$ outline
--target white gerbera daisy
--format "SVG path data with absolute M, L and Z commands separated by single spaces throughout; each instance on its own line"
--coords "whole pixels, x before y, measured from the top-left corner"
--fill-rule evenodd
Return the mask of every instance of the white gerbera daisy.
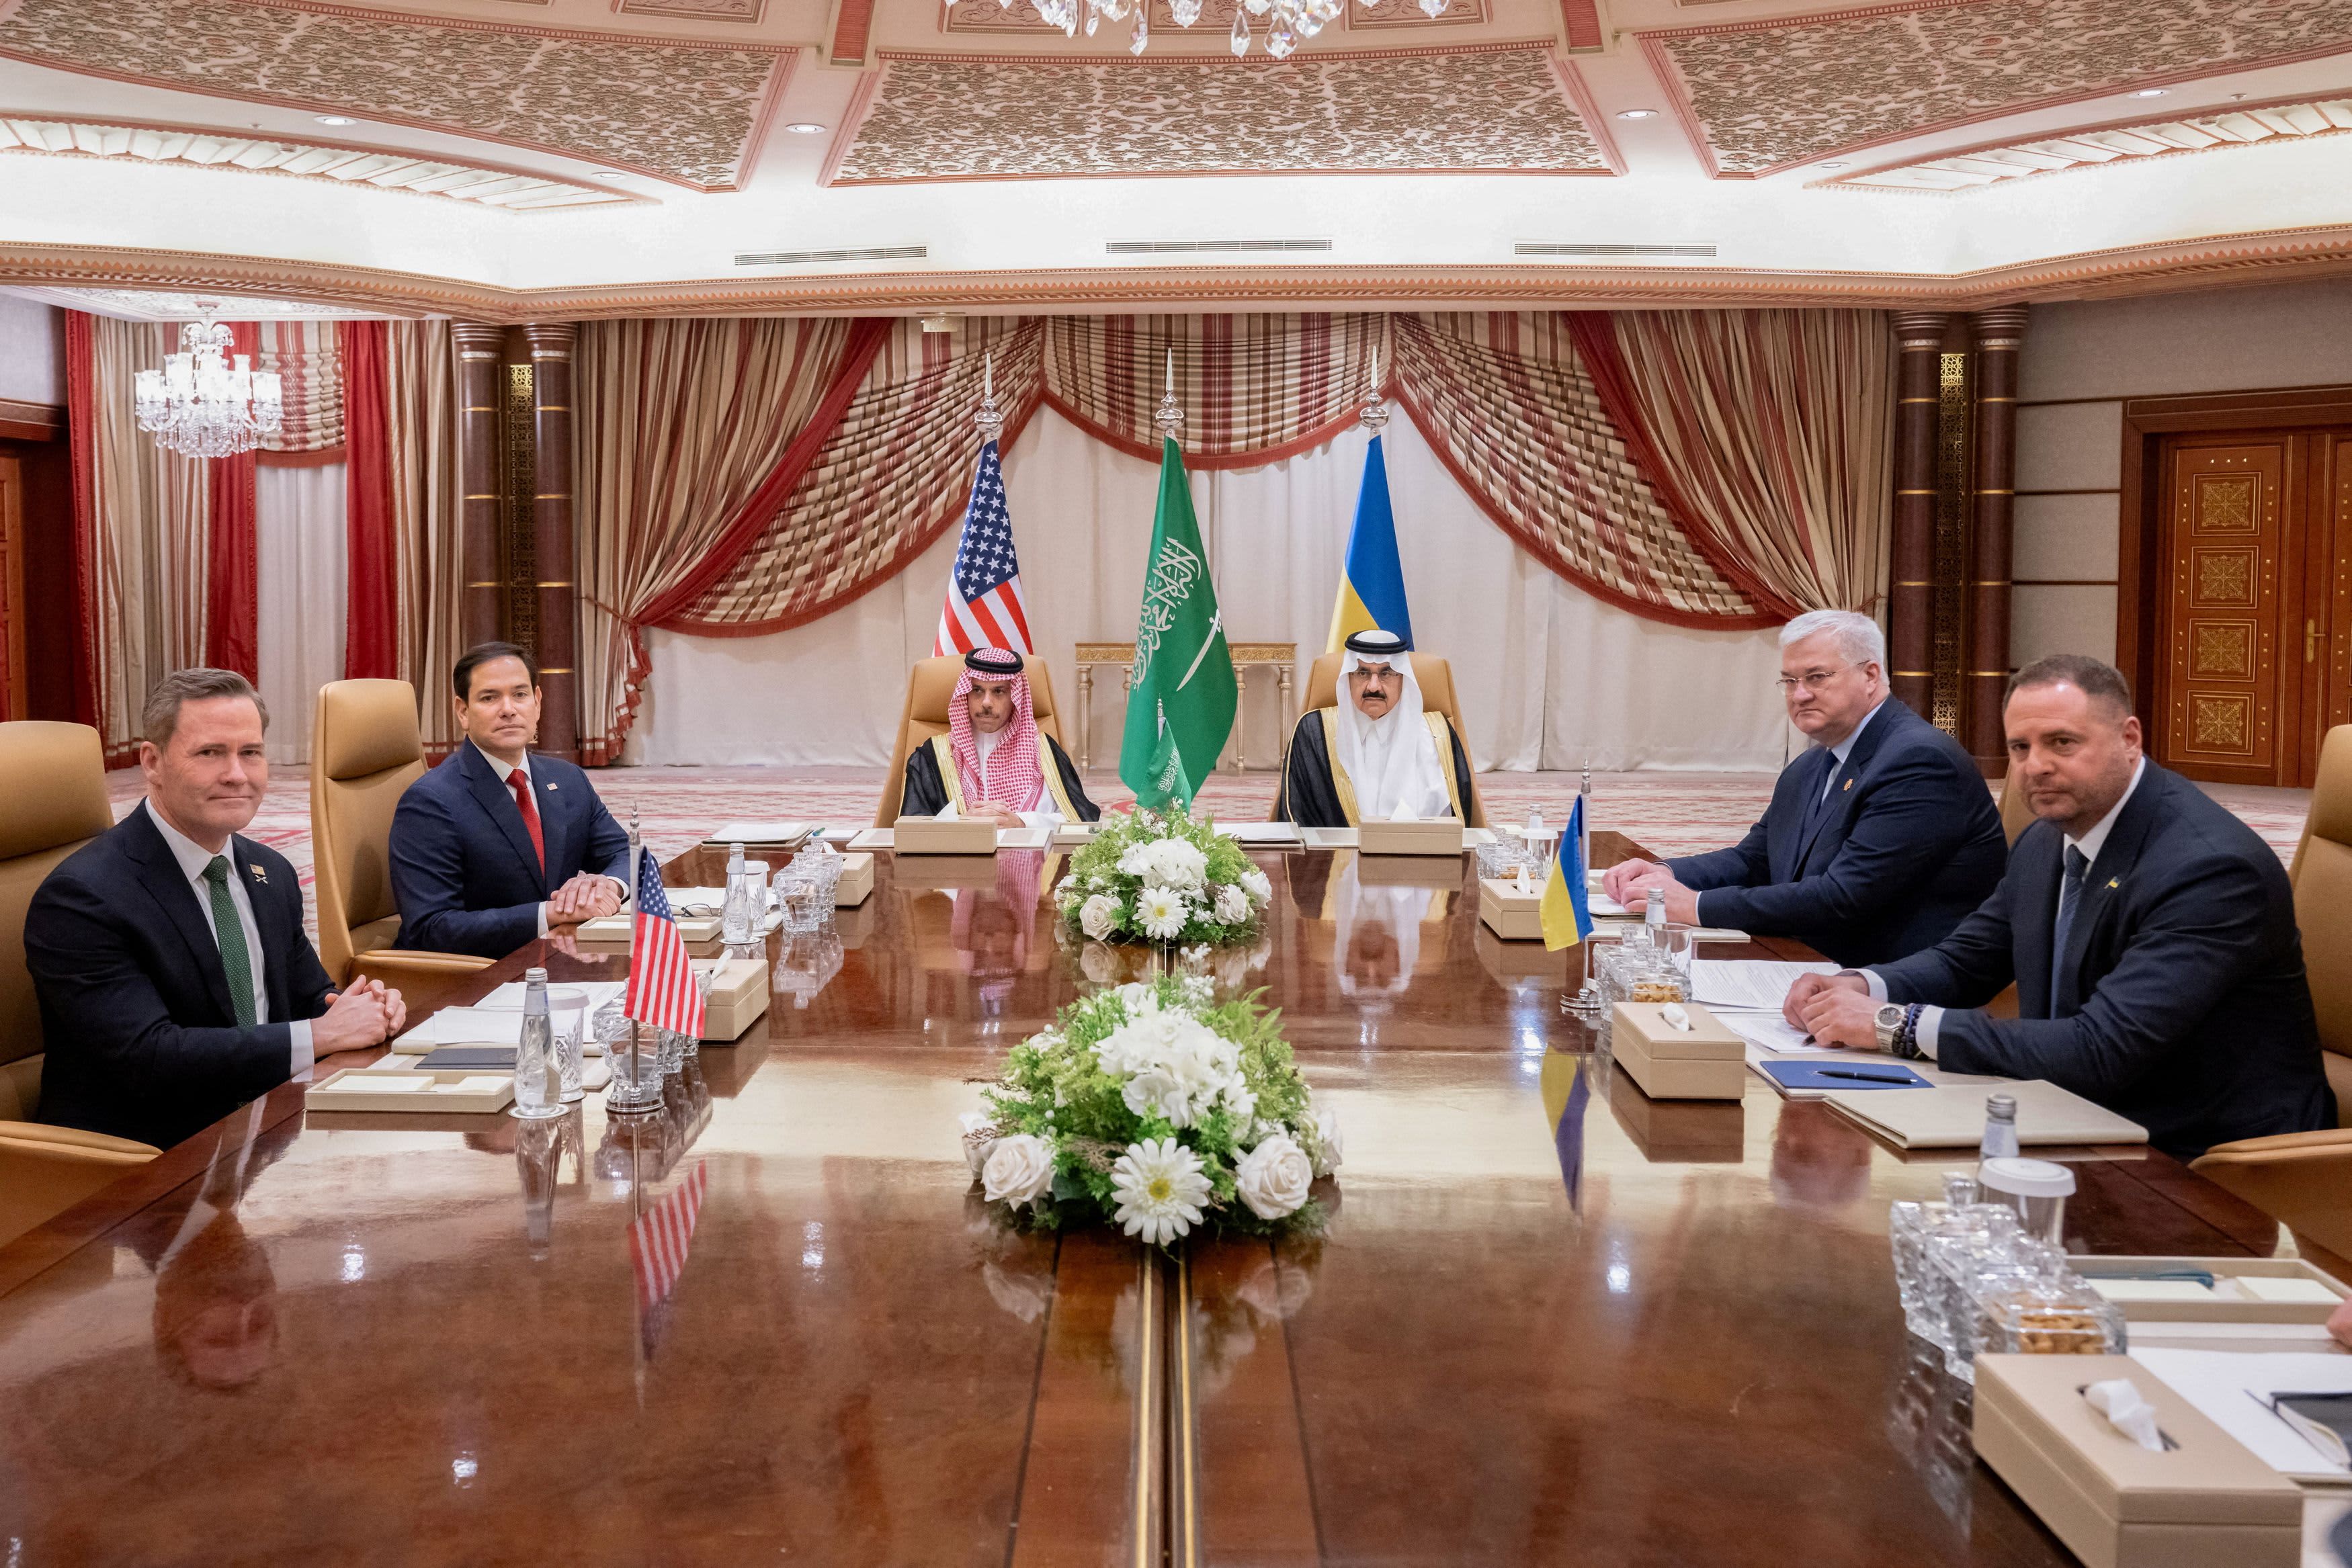
M 1131 1144 L 1114 1164 L 1111 1172 L 1117 1207 L 1115 1217 L 1126 1234 L 1155 1246 L 1186 1234 L 1202 1218 L 1211 1188 L 1199 1156 L 1171 1138 Z
M 1148 885 L 1139 893 L 1136 902 L 1136 916 L 1145 934 L 1155 940 L 1172 941 L 1181 933 L 1187 919 L 1187 902 L 1172 889 Z

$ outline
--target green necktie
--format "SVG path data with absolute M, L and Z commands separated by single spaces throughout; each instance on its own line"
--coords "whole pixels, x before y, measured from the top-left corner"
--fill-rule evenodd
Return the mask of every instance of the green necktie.
M 209 898 L 223 968 L 226 977 L 238 1027 L 252 1027 L 257 1020 L 249 956 L 241 918 L 226 886 L 231 864 L 226 856 L 215 856 L 203 873 L 210 886 Z

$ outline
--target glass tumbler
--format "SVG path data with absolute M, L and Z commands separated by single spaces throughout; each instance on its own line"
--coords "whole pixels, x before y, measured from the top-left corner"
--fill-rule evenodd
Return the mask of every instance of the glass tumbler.
M 582 1082 L 587 993 L 576 987 L 551 987 L 547 992 L 551 1034 L 550 1049 L 558 1060 L 561 1088 L 560 1102 L 568 1104 L 580 1102 L 583 1096 Z
M 607 1112 L 626 1113 L 648 1111 L 660 1106 L 662 1076 L 660 1031 L 649 1026 L 634 1025 L 621 1015 L 617 1005 L 599 1012 L 599 1035 L 604 1045 L 610 1076 L 604 1097 Z M 635 1032 L 635 1050 L 631 1044 L 633 1028 Z
M 831 909 L 831 902 L 820 874 L 796 859 L 775 876 L 774 888 L 782 916 L 782 930 L 788 934 L 803 935 L 818 931 Z

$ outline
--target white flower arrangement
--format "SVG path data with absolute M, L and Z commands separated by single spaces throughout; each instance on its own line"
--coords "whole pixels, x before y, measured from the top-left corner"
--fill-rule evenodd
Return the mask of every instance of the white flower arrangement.
M 1110 822 L 1073 859 L 1069 875 L 1056 887 L 1056 904 L 1066 926 L 1089 940 L 1110 943 L 1224 944 L 1244 941 L 1255 934 L 1272 891 L 1270 881 L 1232 838 L 1216 833 L 1213 818 L 1193 819 L 1181 804 L 1162 812 L 1139 808 L 1121 821 Z
M 1204 1223 L 1253 1234 L 1320 1226 L 1322 1211 L 1309 1189 L 1339 1166 L 1337 1118 L 1313 1103 L 1272 1012 L 1254 997 L 1210 1006 L 1211 983 L 1200 977 L 1171 977 L 1105 990 L 1063 1009 L 1055 1025 L 1012 1050 L 1003 1078 L 987 1092 L 988 1113 L 963 1118 L 964 1149 L 985 1198 L 1015 1219 L 1052 1228 L 1106 1220 L 1150 1245 L 1166 1246 Z

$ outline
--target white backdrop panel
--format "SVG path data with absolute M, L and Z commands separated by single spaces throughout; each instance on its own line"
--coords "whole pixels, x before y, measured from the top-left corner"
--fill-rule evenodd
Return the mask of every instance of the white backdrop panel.
M 270 714 L 267 752 L 273 763 L 307 762 L 316 695 L 320 685 L 342 678 L 344 662 L 348 560 L 345 464 L 294 467 L 259 465 L 256 471 L 256 506 L 258 687 Z
M 1465 738 L 1481 768 L 1747 769 L 1780 767 L 1785 743 L 1772 632 L 1690 631 L 1650 622 L 1602 602 L 1558 578 L 1495 527 L 1439 463 L 1406 419 L 1388 425 L 1386 456 L 1417 645 L 1451 660 L 1466 715 Z M 646 763 L 885 764 L 891 753 L 908 663 L 929 653 L 954 549 L 953 529 L 905 572 L 838 612 L 789 632 L 736 639 L 650 633 L 653 672 L 627 760 Z M 1132 638 L 1158 485 L 1158 465 L 1109 449 L 1044 409 L 1004 458 L 1005 477 L 1032 623 L 1065 707 L 1076 704 L 1074 643 Z M 1369 436 L 1358 428 L 1309 453 L 1255 469 L 1193 474 L 1192 487 L 1229 638 L 1297 643 L 1300 683 L 1326 636 Z M 1245 735 L 1254 766 L 1267 766 L 1280 746 L 1271 678 L 1253 675 Z M 1122 704 L 1116 671 L 1098 671 L 1093 714 L 1097 767 L 1115 766 Z

